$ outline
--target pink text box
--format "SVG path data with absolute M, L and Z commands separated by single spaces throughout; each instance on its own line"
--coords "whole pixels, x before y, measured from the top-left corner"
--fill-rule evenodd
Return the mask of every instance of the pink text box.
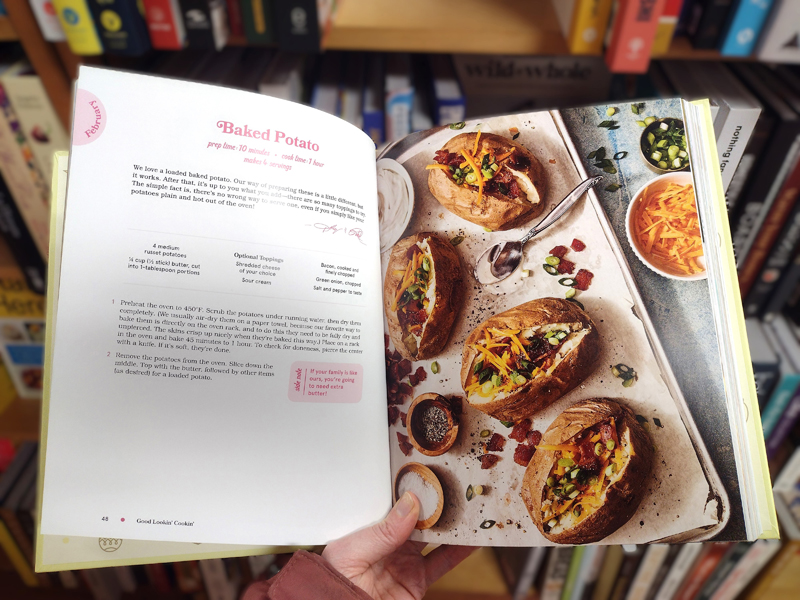
M 359 364 L 314 362 L 296 361 L 290 366 L 289 399 L 294 402 L 355 403 L 361 401 L 363 384 L 363 367 Z

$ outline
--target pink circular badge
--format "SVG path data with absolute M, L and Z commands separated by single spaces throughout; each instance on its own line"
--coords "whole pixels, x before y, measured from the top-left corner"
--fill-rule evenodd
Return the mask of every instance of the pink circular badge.
M 106 126 L 107 116 L 106 109 L 98 98 L 92 93 L 82 89 L 78 89 L 76 93 L 75 108 L 72 139 L 74 145 L 83 145 L 91 143 L 101 136 Z

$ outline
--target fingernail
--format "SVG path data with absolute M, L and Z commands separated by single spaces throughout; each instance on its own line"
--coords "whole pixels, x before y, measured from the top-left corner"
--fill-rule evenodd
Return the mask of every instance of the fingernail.
M 395 506 L 395 510 L 400 517 L 405 517 L 413 510 L 415 503 L 413 498 L 409 492 L 405 492 Z

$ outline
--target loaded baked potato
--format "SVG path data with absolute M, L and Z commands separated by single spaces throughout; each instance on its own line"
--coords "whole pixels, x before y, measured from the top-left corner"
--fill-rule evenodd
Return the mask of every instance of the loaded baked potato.
M 595 368 L 600 357 L 600 338 L 594 323 L 587 313 L 574 303 L 564 299 L 544 298 L 531 301 L 494 316 L 479 325 L 466 339 L 462 356 L 461 383 L 471 406 L 500 420 L 516 422 L 545 408 L 582 382 Z
M 650 438 L 628 407 L 608 399 L 588 399 L 569 407 L 556 418 L 545 433 L 524 475 L 522 490 L 523 500 L 536 526 L 548 540 L 561 544 L 591 544 L 602 540 L 629 521 L 637 509 L 648 486 L 654 451 Z
M 432 232 L 422 232 L 400 240 L 392 249 L 384 284 L 384 307 L 388 322 L 389 334 L 396 348 L 406 359 L 417 360 L 431 358 L 440 352 L 446 344 L 462 299 L 462 274 L 458 255 L 450 243 Z
M 545 189 L 543 168 L 537 159 L 522 145 L 497 134 L 462 133 L 448 141 L 435 155 L 433 164 L 429 165 L 428 186 L 434 197 L 447 209 L 466 220 L 494 231 L 514 228 L 539 215 L 543 211 Z

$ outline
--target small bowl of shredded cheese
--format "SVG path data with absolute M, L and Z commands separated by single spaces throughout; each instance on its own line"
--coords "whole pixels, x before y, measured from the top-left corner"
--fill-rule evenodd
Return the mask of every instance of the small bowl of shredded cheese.
M 667 278 L 686 281 L 702 280 L 707 277 L 706 263 L 704 257 L 699 220 L 691 172 L 677 172 L 659 176 L 646 184 L 635 194 L 628 208 L 626 220 L 626 231 L 629 242 L 638 258 L 651 270 Z

